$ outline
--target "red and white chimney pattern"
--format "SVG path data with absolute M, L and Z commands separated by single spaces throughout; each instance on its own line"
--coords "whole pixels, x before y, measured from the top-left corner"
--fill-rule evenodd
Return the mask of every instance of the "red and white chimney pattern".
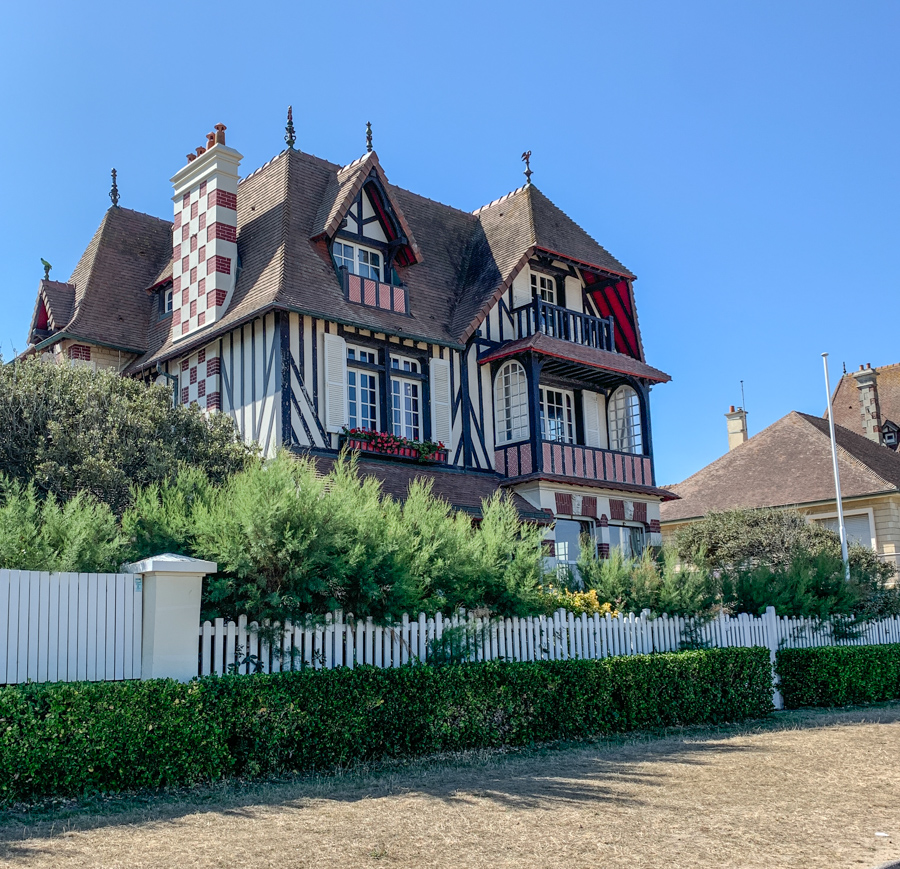
M 221 410 L 220 361 L 215 344 L 197 352 L 183 359 L 180 364 L 179 377 L 180 403 L 184 405 L 197 404 L 205 411 Z
M 218 321 L 226 311 L 234 289 L 237 262 L 236 225 L 236 203 L 240 154 L 224 145 L 224 126 L 213 144 L 174 176 L 173 295 L 172 339 L 176 341 Z

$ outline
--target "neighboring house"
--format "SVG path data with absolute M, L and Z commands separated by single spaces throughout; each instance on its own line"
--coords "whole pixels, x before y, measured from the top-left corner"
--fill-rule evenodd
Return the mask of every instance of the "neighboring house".
M 711 512 L 743 508 L 781 507 L 797 509 L 812 520 L 837 531 L 837 513 L 828 420 L 794 411 L 748 440 L 745 411 L 732 408 L 728 415 L 729 452 L 683 482 L 670 488 L 681 499 L 663 505 L 661 513 L 663 537 L 669 540 L 677 529 Z M 896 565 L 900 556 L 900 455 L 869 438 L 836 424 L 835 428 L 843 504 L 848 540 L 874 549 L 882 558 Z
M 865 436 L 896 451 L 900 442 L 900 363 L 876 368 L 860 365 L 859 370 L 849 374 L 845 372 L 839 382 L 832 399 L 835 423 Z
M 555 524 L 555 552 L 560 561 L 576 560 L 582 530 L 590 533 L 601 554 L 614 544 L 638 550 L 659 540 L 659 503 L 673 495 L 655 485 L 649 403 L 650 387 L 670 378 L 645 362 L 629 271 L 530 183 L 470 214 L 390 185 L 374 150 L 343 167 L 296 150 L 289 121 L 288 148 L 245 178 L 239 178 L 240 154 L 226 144 L 221 124 L 173 176 L 174 223 L 118 207 L 118 193 L 68 282 L 41 281 L 30 334 L 31 352 L 172 385 L 175 401 L 229 414 L 246 440 L 259 442 L 267 455 L 280 446 L 315 455 L 323 468 L 335 459 L 350 428 L 383 431 L 416 442 L 442 442 L 446 448 L 429 465 L 367 452 L 359 467 L 382 480 L 387 491 L 402 496 L 412 478 L 426 475 L 453 505 L 478 516 L 481 499 L 504 488 L 525 518 Z

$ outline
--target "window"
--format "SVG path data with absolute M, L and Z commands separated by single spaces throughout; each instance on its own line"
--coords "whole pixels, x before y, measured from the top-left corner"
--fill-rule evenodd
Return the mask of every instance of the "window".
M 565 443 L 574 443 L 574 434 L 573 394 L 568 391 L 556 390 L 540 387 L 541 435 L 543 439 Z
M 355 260 L 353 246 L 336 241 L 333 246 L 333 255 L 336 267 L 339 268 L 343 267 L 347 268 L 350 273 L 355 273 L 355 268 L 354 264 Z
M 159 292 L 159 299 L 158 314 L 160 318 L 172 313 L 173 309 L 173 290 L 172 285 Z
M 870 549 L 874 548 L 868 512 L 862 514 L 845 514 L 844 522 L 848 545 L 855 543 Z M 817 523 L 829 529 L 839 536 L 840 532 L 838 517 L 815 519 Z
M 524 440 L 529 437 L 528 394 L 526 372 L 519 362 L 508 362 L 501 368 L 496 377 L 494 387 L 495 419 L 495 428 L 496 444 L 502 444 Z
M 565 587 L 582 588 L 583 584 L 577 568 L 582 543 L 593 539 L 593 524 L 588 521 L 581 521 L 558 519 L 554 526 L 555 548 L 557 581 Z
M 642 527 L 635 525 L 615 525 L 611 523 L 608 528 L 611 548 L 616 547 L 620 548 L 624 557 L 629 558 L 641 558 L 645 547 L 645 533 Z
M 539 274 L 531 273 L 531 282 L 532 292 L 534 296 L 540 296 L 541 300 L 553 305 L 557 304 L 557 299 L 555 283 L 553 278 Z
M 359 428 L 378 432 L 378 373 L 351 367 L 356 361 L 373 365 L 377 363 L 375 351 L 349 346 L 347 352 L 348 367 L 347 371 L 348 385 L 348 424 L 350 428 Z
M 421 384 L 419 380 L 396 375 L 403 373 L 420 374 L 420 366 L 418 362 L 409 358 L 391 356 L 391 396 L 392 426 L 394 435 L 416 441 L 421 440 Z
M 363 277 L 370 278 L 377 281 L 381 281 L 381 259 L 380 254 L 360 248 L 358 254 L 359 275 Z
M 622 386 L 615 391 L 610 399 L 608 412 L 609 422 L 609 434 L 610 450 L 639 454 L 643 453 L 640 403 L 639 398 L 635 390 L 629 386 Z

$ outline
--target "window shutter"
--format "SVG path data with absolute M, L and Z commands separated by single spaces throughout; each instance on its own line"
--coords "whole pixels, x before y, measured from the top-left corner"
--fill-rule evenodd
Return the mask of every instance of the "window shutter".
M 601 438 L 599 416 L 598 398 L 596 394 L 588 391 L 583 391 L 582 397 L 586 445 L 592 447 L 601 447 Z
M 346 343 L 341 336 L 326 333 L 323 337 L 324 341 L 325 408 L 325 429 L 330 432 L 339 432 L 348 422 L 348 416 L 346 396 L 347 370 L 346 362 L 347 358 Z
M 432 416 L 432 440 L 442 442 L 449 447 L 452 435 L 452 399 L 450 387 L 450 364 L 448 360 L 432 358 L 429 363 L 430 373 L 430 393 Z

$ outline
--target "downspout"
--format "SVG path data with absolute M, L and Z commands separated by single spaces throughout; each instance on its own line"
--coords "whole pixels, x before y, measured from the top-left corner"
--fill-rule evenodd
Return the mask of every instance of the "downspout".
M 168 380 L 172 385 L 172 403 L 173 407 L 177 406 L 177 402 L 179 383 L 179 379 L 177 375 L 172 375 L 162 369 L 162 365 L 159 361 L 156 365 L 157 373 Z

